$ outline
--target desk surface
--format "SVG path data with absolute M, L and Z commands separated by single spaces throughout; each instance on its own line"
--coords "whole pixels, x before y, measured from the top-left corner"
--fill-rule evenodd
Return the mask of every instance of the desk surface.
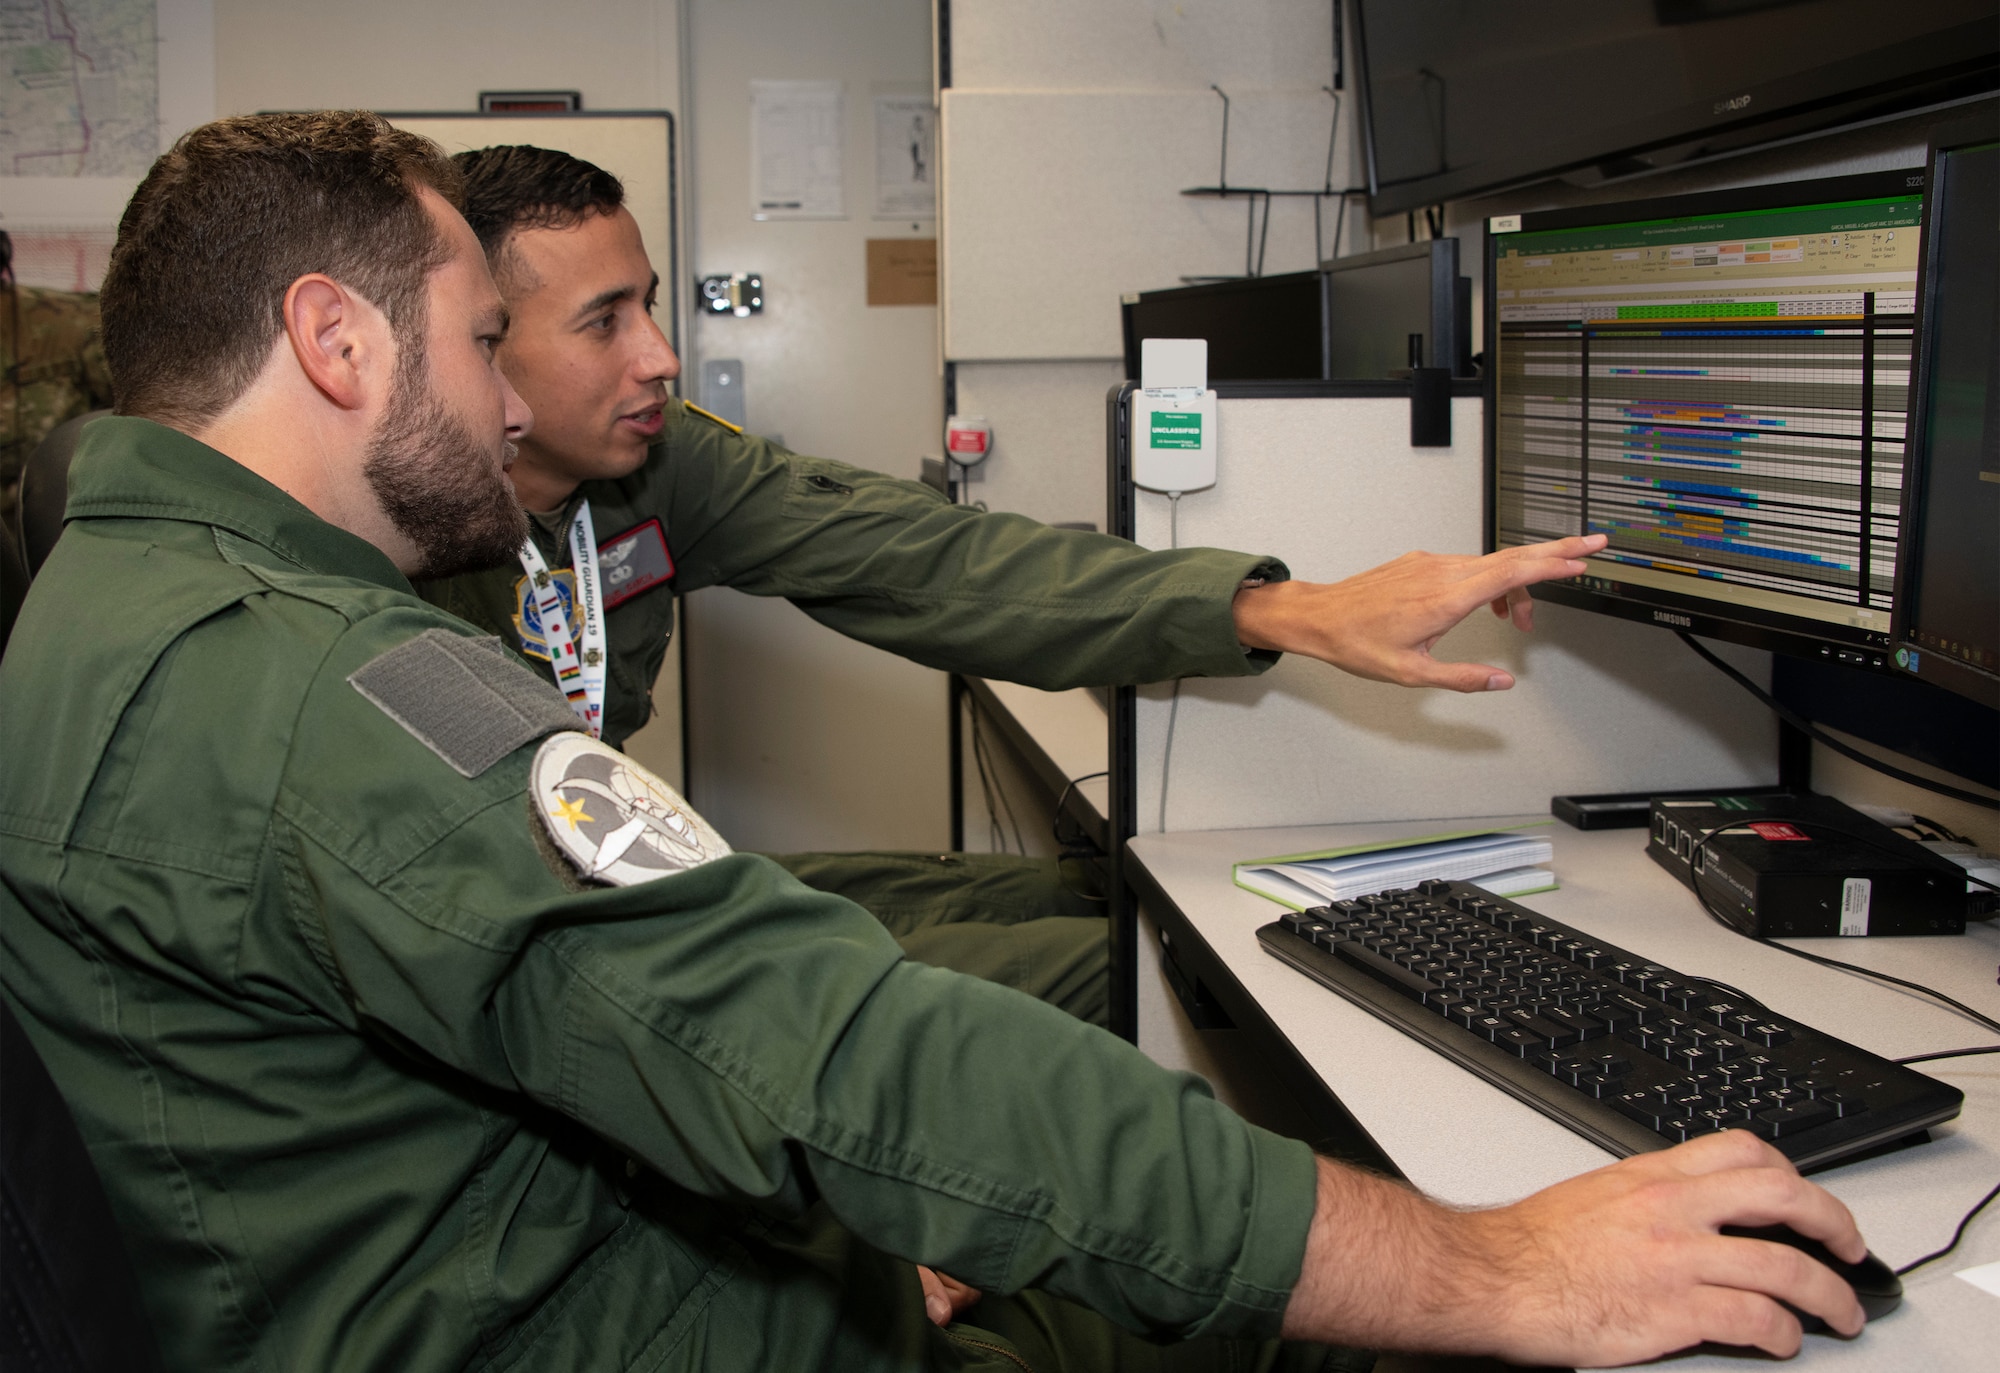
M 1253 933 L 1283 908 L 1233 885 L 1230 866 L 1240 860 L 1436 832 L 1447 824 L 1434 822 L 1178 833 L 1135 837 L 1128 851 L 1242 988 L 1414 1185 L 1444 1200 L 1473 1206 L 1506 1202 L 1612 1160 L 1611 1155 L 1264 953 Z M 1914 994 L 1805 962 L 1727 931 L 1702 914 L 1691 894 L 1644 856 L 1644 830 L 1581 831 L 1550 826 L 1561 890 L 1521 898 L 1522 904 L 1682 972 L 1734 984 L 1778 1010 L 1889 1058 L 1993 1042 L 1993 1032 Z M 1920 1068 L 1967 1093 L 1961 1117 L 1933 1131 L 1933 1143 L 1828 1170 L 1815 1177 L 1851 1208 L 1875 1252 L 1895 1267 L 1943 1245 L 1962 1216 L 2000 1177 L 2000 1055 L 1934 1062 Z M 1905 1305 L 1858 1342 L 1809 1339 L 1806 1362 L 1815 1370 L 1880 1370 L 1893 1330 L 1895 1367 L 1989 1369 L 2000 1330 L 2000 1299 L 1953 1276 L 1959 1270 L 2000 1260 L 2000 1213 L 1989 1207 L 1953 1254 L 1905 1278 Z M 1988 1013 L 2000 1012 L 1994 978 L 2000 934 L 1990 921 L 1959 938 L 1798 941 L 1810 950 L 1930 985 Z M 1705 1355 L 1673 1362 L 1690 1371 L 1742 1367 L 1740 1359 Z

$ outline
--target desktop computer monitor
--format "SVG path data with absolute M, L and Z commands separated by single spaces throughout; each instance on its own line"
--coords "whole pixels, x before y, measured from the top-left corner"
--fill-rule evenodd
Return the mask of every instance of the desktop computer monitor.
M 1126 377 L 1139 379 L 1141 346 L 1145 338 L 1200 339 L 1207 341 L 1209 382 L 1291 380 L 1320 380 L 1327 376 L 1326 283 L 1323 274 L 1311 271 L 1204 283 L 1127 295 L 1121 301 Z
M 1538 598 L 1873 671 L 1890 672 L 1924 172 L 1909 170 L 1494 218 L 1486 234 L 1487 536 L 1489 549 L 1596 531 L 1611 538 L 1583 578 L 1536 588 Z
M 1422 336 L 1423 366 L 1450 369 L 1454 375 L 1472 376 L 1470 337 L 1470 281 L 1460 276 L 1458 238 L 1445 237 L 1331 259 L 1320 264 L 1327 275 L 1330 320 L 1330 379 L 1378 379 L 1404 375 L 1410 365 L 1409 340 L 1412 335 Z
M 1910 449 L 1911 480 L 1906 484 L 1903 517 L 1907 546 L 1897 590 L 1895 662 L 1902 670 L 1991 707 L 2000 707 L 2000 221 L 2000 113 L 1989 110 L 1985 118 L 1940 129 L 1932 144 Z

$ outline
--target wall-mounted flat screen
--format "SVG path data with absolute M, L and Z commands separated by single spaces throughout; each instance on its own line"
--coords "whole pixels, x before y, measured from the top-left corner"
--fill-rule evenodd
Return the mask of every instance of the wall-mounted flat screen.
M 1371 208 L 1377 215 L 1445 201 L 1477 191 L 1578 169 L 1616 176 L 2000 88 L 2000 7 L 1989 0 L 1448 0 L 1354 0 Z

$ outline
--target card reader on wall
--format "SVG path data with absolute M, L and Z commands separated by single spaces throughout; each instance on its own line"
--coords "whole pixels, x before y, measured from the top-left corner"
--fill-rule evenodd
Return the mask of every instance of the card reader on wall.
M 1131 395 L 1132 463 L 1134 484 L 1144 489 L 1176 495 L 1213 486 L 1217 478 L 1216 393 L 1207 387 L 1207 341 L 1203 339 L 1145 339 L 1141 341 L 1141 387 Z

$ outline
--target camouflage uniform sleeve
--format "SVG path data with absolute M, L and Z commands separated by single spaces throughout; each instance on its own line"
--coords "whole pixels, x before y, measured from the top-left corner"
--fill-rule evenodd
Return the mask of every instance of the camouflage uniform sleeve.
M 1050 528 L 1025 517 L 952 505 L 927 486 L 824 459 L 806 457 L 683 414 L 671 421 L 664 461 L 649 463 L 640 480 L 659 485 L 637 498 L 671 510 L 670 533 L 682 592 L 720 583 L 754 594 L 784 596 L 829 627 L 932 667 L 1018 681 L 1047 689 L 1261 672 L 1277 655 L 1245 651 L 1236 639 L 1230 603 L 1245 579 L 1282 580 L 1289 571 L 1275 558 L 1215 549 L 1151 551 L 1111 536 Z

